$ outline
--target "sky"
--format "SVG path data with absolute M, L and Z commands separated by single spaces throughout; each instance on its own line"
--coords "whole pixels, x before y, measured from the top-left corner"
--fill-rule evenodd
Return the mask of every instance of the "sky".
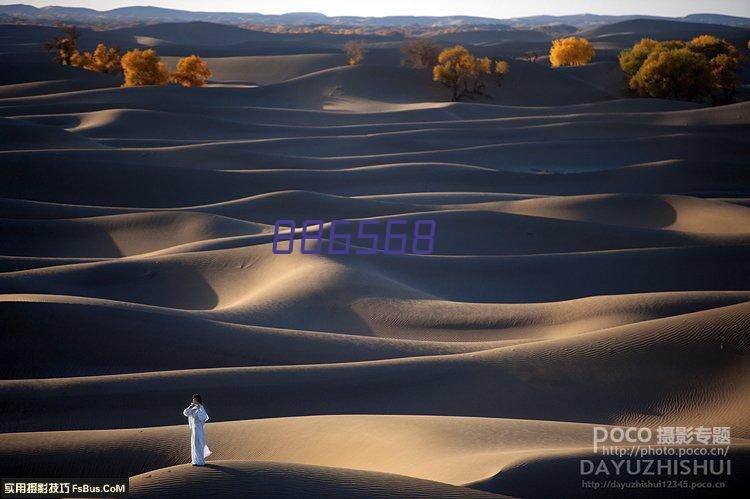
M 557 15 L 586 13 L 605 14 L 633 14 L 671 16 L 682 16 L 693 13 L 714 13 L 750 17 L 750 0 L 472 0 L 468 2 L 454 2 L 442 0 L 379 0 L 375 1 L 355 0 L 198 0 L 0 0 L 0 5 L 23 3 L 39 7 L 49 5 L 85 7 L 103 10 L 126 6 L 152 5 L 161 7 L 195 11 L 256 12 L 266 14 L 279 14 L 289 12 L 321 12 L 330 16 L 350 15 L 360 16 L 415 15 L 469 15 L 498 18 L 505 18 L 544 14 Z

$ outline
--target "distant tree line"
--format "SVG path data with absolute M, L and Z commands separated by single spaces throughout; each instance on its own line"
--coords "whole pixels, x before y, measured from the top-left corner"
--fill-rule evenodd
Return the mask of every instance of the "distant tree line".
M 687 42 L 678 40 L 661 42 L 646 38 L 619 54 L 619 64 L 628 77 L 629 87 L 641 96 L 680 100 L 719 103 L 730 103 L 740 82 L 738 75 L 741 55 L 735 46 L 726 40 L 710 35 L 700 35 Z M 451 98 L 455 101 L 475 95 L 483 95 L 485 76 L 494 74 L 499 85 L 508 71 L 508 62 L 496 61 L 493 69 L 489 58 L 477 59 L 460 45 L 439 52 L 437 46 L 424 39 L 406 40 L 402 46 L 403 60 L 405 64 L 415 68 L 432 67 L 434 80 L 442 83 L 452 90 Z M 587 65 L 595 57 L 595 51 L 588 39 L 571 36 L 553 40 L 550 49 L 549 58 L 551 67 Z M 538 55 L 533 52 L 527 52 L 521 57 L 528 62 L 536 62 Z
M 45 49 L 52 53 L 54 59 L 58 64 L 82 68 L 97 72 L 114 74 L 123 73 L 123 86 L 164 85 L 175 83 L 185 87 L 202 87 L 212 75 L 207 63 L 195 54 L 178 60 L 176 71 L 170 73 L 168 66 L 158 55 L 154 49 L 134 49 L 123 54 L 118 47 L 107 47 L 104 43 L 99 43 L 93 53 L 79 51 L 77 47 L 80 36 L 79 31 L 74 27 L 63 27 L 63 35 L 50 40 L 44 44 Z
M 355 26 L 322 24 L 294 25 L 251 23 L 238 23 L 237 26 L 249 30 L 275 33 L 296 34 L 316 34 L 321 33 L 337 35 L 364 36 L 369 35 L 407 38 L 436 36 L 440 35 L 458 33 L 483 31 L 501 28 L 508 29 L 503 25 L 481 24 L 466 24 L 446 26 L 422 26 L 418 25 L 398 26 Z M 576 27 L 561 25 L 539 26 L 532 29 L 546 33 L 555 33 L 575 31 Z
M 660 41 L 644 38 L 629 49 L 622 51 L 618 57 L 620 67 L 627 74 L 629 87 L 640 96 L 693 101 L 731 102 L 739 82 L 740 54 L 736 47 L 727 41 L 711 35 L 701 35 L 689 41 Z M 93 52 L 80 52 L 77 48 L 80 35 L 76 27 L 64 27 L 62 35 L 45 43 L 45 48 L 52 53 L 57 63 L 104 73 L 123 73 L 123 86 L 162 85 L 173 83 L 188 87 L 201 87 L 213 75 L 206 62 L 195 54 L 180 59 L 173 73 L 153 49 L 135 49 L 123 54 L 117 47 L 108 47 L 100 42 Z M 460 45 L 444 49 L 426 37 L 406 38 L 401 47 L 402 65 L 417 69 L 431 69 L 434 80 L 450 89 L 452 102 L 486 94 L 486 82 L 491 79 L 500 86 L 509 71 L 509 63 L 501 59 L 479 58 Z M 588 39 L 571 36 L 552 41 L 549 54 L 550 64 L 553 68 L 588 64 L 595 57 L 595 51 Z M 360 64 L 366 57 L 366 46 L 363 40 L 352 40 L 342 46 L 349 65 Z M 536 52 L 527 52 L 521 57 L 528 62 L 536 62 L 539 56 Z
M 740 66 L 740 54 L 736 47 L 726 40 L 710 35 L 700 35 L 687 42 L 679 40 L 661 41 L 644 38 L 632 47 L 621 52 L 618 57 L 620 67 L 627 74 L 629 87 L 640 96 L 690 101 L 710 101 L 714 104 L 731 102 L 739 82 L 737 74 Z M 587 64 L 594 58 L 594 50 L 589 41 L 583 38 L 569 37 L 553 41 L 550 51 L 550 63 L 552 67 Z

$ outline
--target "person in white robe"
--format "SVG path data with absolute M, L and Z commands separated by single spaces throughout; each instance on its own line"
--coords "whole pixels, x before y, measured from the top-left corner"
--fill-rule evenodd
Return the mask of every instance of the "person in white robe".
M 202 397 L 198 394 L 194 394 L 190 405 L 184 409 L 183 413 L 188 419 L 188 423 L 191 429 L 191 463 L 195 466 L 201 466 L 205 465 L 205 460 L 211 453 L 206 443 L 204 424 L 210 419 L 202 403 Z

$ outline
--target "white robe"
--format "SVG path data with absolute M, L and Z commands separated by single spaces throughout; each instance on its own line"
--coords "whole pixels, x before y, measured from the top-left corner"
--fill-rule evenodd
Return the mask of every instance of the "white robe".
M 182 414 L 188 418 L 188 423 L 191 429 L 191 463 L 198 465 L 205 465 L 205 460 L 211 453 L 206 443 L 204 428 L 204 423 L 210 418 L 202 405 L 195 406 L 191 405 L 186 408 Z

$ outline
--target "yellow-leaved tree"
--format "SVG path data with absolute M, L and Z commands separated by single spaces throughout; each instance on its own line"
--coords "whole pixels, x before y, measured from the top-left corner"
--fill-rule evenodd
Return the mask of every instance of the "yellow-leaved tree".
M 72 54 L 69 60 L 69 65 L 75 67 L 86 68 L 90 67 L 92 61 L 92 57 L 90 52 L 84 52 L 82 53 L 77 50 L 75 50 Z
M 118 73 L 122 71 L 120 50 L 116 47 L 108 47 L 102 43 L 99 43 L 95 49 L 91 59 L 90 66 L 83 66 L 89 69 L 104 73 Z
M 734 92 L 740 81 L 737 75 L 740 63 L 740 54 L 736 47 L 726 40 L 710 35 L 701 35 L 692 39 L 686 46 L 692 51 L 704 55 L 708 61 L 715 85 L 721 90 L 724 102 L 727 103 L 731 102 Z
M 485 86 L 484 83 L 484 76 L 491 74 L 492 62 L 487 56 L 481 59 L 475 59 L 474 70 L 471 76 L 472 84 L 469 93 L 473 95 L 483 95 Z
M 441 83 L 452 90 L 452 101 L 457 101 L 465 95 L 469 80 L 475 69 L 475 58 L 471 55 L 467 49 L 459 45 L 457 45 L 452 48 L 445 49 L 438 55 L 438 64 L 433 67 L 433 79 Z
M 70 65 L 80 67 L 90 70 L 105 73 L 118 73 L 122 71 L 120 53 L 118 48 L 114 47 L 107 48 L 103 43 L 99 43 L 94 51 L 93 55 L 89 52 L 80 53 L 77 49 L 72 55 Z
M 495 72 L 495 78 L 498 86 L 501 86 L 504 80 L 505 75 L 509 74 L 509 63 L 503 60 L 499 60 L 495 62 L 494 74 Z
M 438 57 L 438 63 L 433 68 L 433 80 L 441 83 L 452 90 L 452 101 L 458 101 L 467 96 L 484 94 L 484 76 L 492 73 L 492 61 L 487 57 L 479 59 L 475 57 L 464 47 L 459 45 L 441 51 Z M 499 60 L 495 67 L 496 76 L 504 75 L 507 71 L 507 63 Z
M 654 97 L 696 101 L 705 101 L 709 99 L 717 103 L 717 91 L 721 92 L 724 102 L 731 102 L 735 90 L 740 81 L 737 75 L 739 69 L 740 53 L 730 42 L 710 35 L 701 35 L 688 42 L 677 40 L 661 42 L 644 38 L 630 49 L 622 51 L 619 56 L 620 66 L 629 77 L 629 86 L 640 95 Z
M 44 47 L 47 51 L 52 52 L 55 62 L 62 65 L 72 65 L 72 60 L 76 53 L 77 45 L 80 34 L 75 26 L 68 26 L 62 28 L 65 36 L 57 37 L 44 43 Z
M 124 75 L 124 81 L 123 86 L 128 87 L 132 86 L 153 85 L 166 85 L 169 80 L 169 71 L 168 66 L 164 63 L 153 49 L 149 49 L 142 51 L 137 48 L 126 53 L 121 59 L 121 63 Z
M 710 94 L 714 84 L 710 68 L 704 56 L 691 51 L 687 47 L 673 50 L 658 50 L 651 53 L 646 60 L 643 65 L 631 80 L 630 86 L 641 95 L 662 98 L 691 101 L 698 101 L 706 99 Z
M 177 64 L 177 70 L 172 75 L 172 81 L 186 87 L 199 87 L 204 85 L 207 80 L 211 78 L 212 73 L 206 62 L 197 55 L 193 55 L 186 57 L 180 59 Z
M 661 47 L 661 42 L 648 38 L 643 38 L 630 49 L 623 50 L 618 56 L 620 67 L 625 73 L 631 77 L 635 75 L 653 50 Z
M 557 39 L 553 41 L 550 51 L 550 62 L 553 67 L 566 66 L 568 65 L 573 66 L 586 64 L 592 60 L 595 54 L 593 47 L 586 38 L 568 37 L 567 38 Z

